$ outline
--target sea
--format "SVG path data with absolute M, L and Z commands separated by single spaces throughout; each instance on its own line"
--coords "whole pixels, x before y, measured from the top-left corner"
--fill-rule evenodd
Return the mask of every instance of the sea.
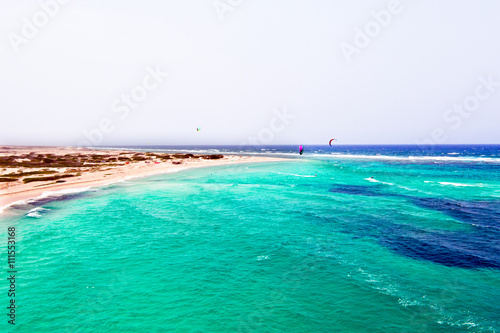
M 304 154 L 299 155 L 297 146 L 128 146 L 107 148 L 143 151 L 286 157 L 286 161 L 218 166 L 125 180 L 104 186 L 46 193 L 42 196 L 6 208 L 0 218 L 0 286 L 0 332 L 390 332 L 500 332 L 500 145 L 390 146 L 333 146 L 304 145 Z M 8 268 L 9 227 L 15 229 L 15 263 Z M 8 308 L 13 298 L 15 302 L 15 326 L 8 322 L 12 311 Z M 12 273 L 15 277 L 15 297 L 10 293 Z

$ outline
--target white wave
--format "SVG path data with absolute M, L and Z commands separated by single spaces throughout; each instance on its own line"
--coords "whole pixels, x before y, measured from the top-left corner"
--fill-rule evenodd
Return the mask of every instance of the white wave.
M 396 185 L 400 188 L 410 191 L 415 191 L 423 193 L 432 194 L 432 193 L 424 191 L 419 190 L 417 189 L 411 188 L 401 185 Z
M 401 185 L 387 182 L 380 181 L 373 178 L 365 178 L 365 180 L 367 180 L 371 182 L 384 184 L 386 185 L 395 186 L 397 187 L 408 191 L 425 193 L 427 194 L 431 194 L 432 196 L 432 193 L 424 191 L 418 189 L 410 188 L 406 186 Z
M 286 173 L 276 172 L 279 174 L 284 175 L 288 175 L 297 177 L 312 178 L 316 177 L 316 175 L 306 175 L 292 174 Z
M 337 158 L 356 159 L 367 159 L 384 160 L 407 161 L 433 161 L 456 162 L 479 162 L 500 163 L 500 158 L 482 157 L 463 157 L 441 156 L 400 156 L 378 155 L 365 155 L 343 154 L 339 154 L 332 156 Z M 331 155 L 323 155 L 328 156 L 332 157 Z
M 31 204 L 46 198 L 51 197 L 58 197 L 67 195 L 80 193 L 90 191 L 98 191 L 98 189 L 93 189 L 90 187 L 83 187 L 81 188 L 73 188 L 56 191 L 49 191 L 43 192 L 40 196 L 32 198 L 25 200 L 24 201 L 25 204 Z M 19 202 L 11 204 L 13 205 L 22 204 L 22 200 Z
M 22 200 L 16 201 L 4 206 L 0 207 L 0 214 L 2 214 L 4 210 L 10 207 L 20 205 L 26 205 L 27 203 L 27 199 Z
M 398 302 L 402 307 L 406 307 L 419 305 L 422 304 L 418 301 L 409 299 L 402 298 L 399 298 L 398 301 Z
M 18 206 L 23 205 L 32 204 L 43 199 L 50 197 L 57 197 L 72 194 L 80 193 L 90 191 L 95 192 L 100 190 L 90 187 L 83 187 L 79 188 L 75 188 L 65 189 L 57 191 L 47 191 L 43 192 L 40 196 L 32 198 L 17 201 L 9 204 L 0 208 L 0 215 L 6 209 L 13 206 Z
M 482 187 L 485 185 L 481 184 L 464 184 L 460 183 L 446 182 L 437 182 L 442 185 L 443 185 L 459 187 Z
M 378 183 L 380 183 L 388 185 L 394 185 L 393 183 L 385 182 L 377 180 L 373 178 L 365 178 L 365 180 L 367 180 L 371 182 Z
M 31 210 L 25 215 L 29 217 L 40 218 L 43 216 L 43 213 L 48 211 L 50 210 L 42 207 L 37 207 Z

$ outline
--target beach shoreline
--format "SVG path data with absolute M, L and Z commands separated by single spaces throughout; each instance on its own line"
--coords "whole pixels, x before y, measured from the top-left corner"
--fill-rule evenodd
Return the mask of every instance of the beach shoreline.
M 2 146 L 0 150 L 0 155 L 4 160 L 11 157 L 12 163 L 0 165 L 0 178 L 9 181 L 0 183 L 0 215 L 7 208 L 16 204 L 48 195 L 52 192 L 69 191 L 81 188 L 90 188 L 104 186 L 131 178 L 139 178 L 198 168 L 253 163 L 287 161 L 289 159 L 257 156 L 236 156 L 177 154 L 172 155 L 118 150 L 98 150 L 82 148 L 58 147 L 34 147 Z M 38 167 L 24 163 L 29 163 L 29 156 L 42 156 L 38 159 L 46 161 L 47 155 L 54 163 Z M 77 165 L 77 167 L 57 167 L 68 161 L 74 161 L 77 156 L 79 164 L 75 163 L 67 165 Z M 109 160 L 94 164 L 91 159 L 96 157 Z M 32 173 L 44 173 L 33 178 Z M 57 164 L 63 155 L 66 160 Z M 47 174 L 51 177 L 40 177 Z M 42 178 L 51 180 L 40 181 Z M 125 162 L 129 158 L 130 162 Z M 109 162 L 113 158 L 113 163 Z

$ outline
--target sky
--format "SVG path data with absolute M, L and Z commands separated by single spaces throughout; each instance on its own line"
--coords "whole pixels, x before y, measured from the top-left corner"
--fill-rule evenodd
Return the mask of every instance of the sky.
M 122 145 L 327 144 L 330 138 L 338 138 L 337 144 L 500 144 L 500 0 L 440 0 L 365 0 L 84 0 L 0 0 L 0 144 L 95 146 Z

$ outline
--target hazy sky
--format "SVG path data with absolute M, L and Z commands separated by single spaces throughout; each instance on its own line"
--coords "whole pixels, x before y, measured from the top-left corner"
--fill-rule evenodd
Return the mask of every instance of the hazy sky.
M 410 144 L 424 141 L 440 143 L 500 143 L 500 0 L 428 0 L 413 1 L 309 0 L 84 0 L 0 1 L 0 105 L 1 119 L 0 144 L 31 144 L 72 145 L 85 144 L 86 133 L 100 145 L 127 144 L 240 144 L 244 142 L 266 144 L 326 144 L 331 137 L 337 137 L 339 144 Z

